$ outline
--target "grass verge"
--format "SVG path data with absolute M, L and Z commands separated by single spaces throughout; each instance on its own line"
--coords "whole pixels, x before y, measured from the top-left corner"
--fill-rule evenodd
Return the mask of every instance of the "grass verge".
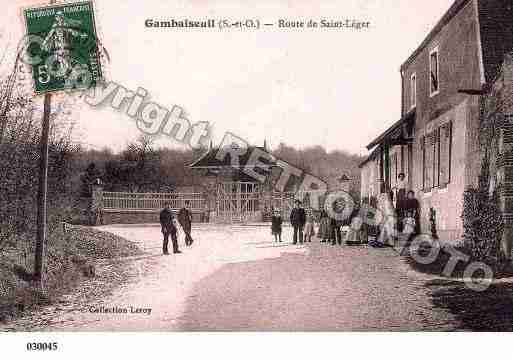
M 3 247 L 0 252 L 0 322 L 6 322 L 22 315 L 28 311 L 54 302 L 62 295 L 70 292 L 86 279 L 95 276 L 95 262 L 99 260 L 106 260 L 140 255 L 144 253 L 133 243 L 113 234 L 86 227 L 73 226 L 67 230 L 62 229 L 51 232 L 48 237 L 45 256 L 46 260 L 45 273 L 45 290 L 41 291 L 34 286 L 31 273 L 34 265 L 34 239 L 27 236 L 20 236 Z

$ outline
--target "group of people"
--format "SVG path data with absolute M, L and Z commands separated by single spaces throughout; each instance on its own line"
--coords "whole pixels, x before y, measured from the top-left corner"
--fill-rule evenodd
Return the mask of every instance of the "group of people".
M 302 202 L 296 199 L 295 205 L 290 214 L 290 222 L 293 229 L 293 244 L 303 244 L 308 242 L 312 242 L 312 238 L 316 236 L 321 240 L 321 243 L 330 243 L 334 245 L 338 244 L 343 245 L 341 226 L 344 224 L 335 219 L 329 217 L 325 211 L 321 211 L 319 226 L 317 234 L 315 228 L 315 219 L 313 215 L 308 213 L 302 206 Z M 279 209 L 274 209 L 271 220 L 271 232 L 276 242 L 282 242 L 282 229 L 283 219 Z
M 324 210 L 320 212 L 319 226 L 316 234 L 314 216 L 303 208 L 300 200 L 296 200 L 290 215 L 290 222 L 293 229 L 293 244 L 303 244 L 307 242 L 312 242 L 312 238 L 317 236 L 321 243 L 326 243 L 334 245 L 343 245 L 343 238 L 341 227 L 350 223 L 343 223 L 329 216 Z M 166 203 L 166 207 L 160 212 L 160 221 L 163 237 L 163 255 L 169 255 L 168 245 L 170 236 L 174 254 L 182 253 L 179 249 L 177 236 L 179 223 L 184 233 L 186 246 L 191 246 L 194 241 L 191 236 L 192 214 L 190 207 L 190 201 L 185 201 L 185 207 L 180 209 L 176 219 L 169 203 Z M 397 216 L 397 231 L 411 235 L 420 233 L 420 207 L 413 191 L 407 191 L 405 175 L 401 172 L 396 188 L 395 208 Z M 271 221 L 271 232 L 276 242 L 282 242 L 282 229 L 283 219 L 279 209 L 273 210 Z M 356 241 L 360 241 L 361 233 L 348 233 L 355 236 Z
M 397 223 L 397 228 L 398 232 L 408 232 L 411 234 L 420 234 L 420 206 L 418 201 L 415 197 L 415 192 L 411 190 L 407 191 L 407 181 L 404 173 L 399 173 L 397 184 L 395 187 L 396 190 L 395 207 L 398 220 Z
M 191 235 L 192 219 L 192 213 L 190 209 L 190 201 L 185 201 L 185 207 L 181 208 L 177 215 L 177 219 L 172 211 L 170 203 L 166 203 L 165 208 L 160 213 L 160 219 L 161 229 L 163 236 L 163 246 L 162 250 L 164 255 L 170 255 L 168 247 L 169 241 L 169 237 L 171 237 L 173 252 L 175 254 L 181 253 L 178 244 L 178 224 L 180 225 L 185 235 L 185 242 L 186 246 L 191 246 L 194 242 Z
M 335 245 L 343 245 L 345 235 L 346 237 L 345 241 L 359 243 L 367 242 L 366 231 L 359 230 L 357 231 L 351 228 L 362 228 L 361 218 L 357 216 L 345 221 L 341 221 L 330 217 L 325 210 L 320 212 L 319 224 L 317 234 L 315 230 L 315 220 L 313 214 L 307 214 L 306 210 L 301 206 L 301 201 L 296 200 L 295 205 L 290 214 L 290 222 L 293 228 L 293 244 L 302 244 L 306 242 L 311 242 L 313 237 L 317 236 L 320 240 L 320 242 Z M 415 192 L 411 190 L 407 190 L 407 183 L 405 173 L 398 174 L 398 182 L 395 188 L 395 195 L 391 192 L 388 202 L 391 210 L 383 212 L 387 215 L 395 212 L 396 232 L 409 238 L 420 233 L 420 207 L 419 202 L 415 197 Z M 283 221 L 280 210 L 273 210 L 272 219 L 271 230 L 276 242 L 282 242 L 282 225 Z M 342 232 L 343 227 L 349 228 L 346 234 Z M 361 221 L 357 225 L 352 225 L 354 221 Z M 395 201 L 395 206 L 391 203 Z
M 398 242 L 409 243 L 416 235 L 420 234 L 420 206 L 419 202 L 415 197 L 415 192 L 411 190 L 407 190 L 408 184 L 404 173 L 399 173 L 397 183 L 389 192 L 385 191 L 381 194 L 378 203 L 378 208 L 385 217 L 386 220 L 378 227 L 378 232 L 375 237 L 368 244 L 374 247 L 382 247 L 388 245 L 394 245 Z

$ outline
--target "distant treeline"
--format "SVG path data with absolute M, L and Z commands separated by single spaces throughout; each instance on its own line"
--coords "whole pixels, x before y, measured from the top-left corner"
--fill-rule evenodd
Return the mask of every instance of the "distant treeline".
M 141 137 L 136 141 L 130 144 L 122 151 L 116 154 L 107 149 L 101 151 L 91 150 L 82 152 L 77 159 L 83 169 L 82 177 L 82 196 L 87 196 L 88 186 L 95 178 L 101 178 L 107 191 L 117 191 L 157 192 L 174 190 L 182 186 L 192 186 L 201 184 L 201 176 L 190 169 L 189 165 L 207 149 L 198 150 L 154 149 L 150 140 L 146 137 Z M 332 188 L 337 186 L 339 179 L 345 174 L 351 181 L 351 190 L 358 198 L 360 179 L 358 165 L 363 159 L 361 156 L 353 155 L 343 151 L 328 152 L 321 146 L 310 147 L 303 149 L 298 149 L 282 143 L 271 152 L 276 157 L 326 181 Z
M 97 178 L 101 179 L 105 190 L 110 191 L 145 192 L 165 192 L 174 191 L 177 187 L 197 184 L 197 177 L 189 167 L 193 160 L 201 154 L 204 150 L 189 150 L 158 148 L 153 147 L 151 138 L 142 136 L 135 141 L 129 144 L 120 153 L 115 153 L 108 149 L 100 150 L 89 150 L 81 152 L 75 160 L 82 169 L 80 173 L 80 181 L 82 185 L 80 189 L 80 196 L 85 197 L 89 196 L 90 184 Z
M 282 143 L 272 152 L 275 156 L 327 182 L 331 189 L 337 188 L 340 179 L 344 174 L 351 180 L 350 191 L 356 201 L 359 199 L 360 187 L 360 172 L 358 166 L 364 159 L 364 157 L 339 150 L 328 152 L 322 145 L 301 149 L 297 149 Z

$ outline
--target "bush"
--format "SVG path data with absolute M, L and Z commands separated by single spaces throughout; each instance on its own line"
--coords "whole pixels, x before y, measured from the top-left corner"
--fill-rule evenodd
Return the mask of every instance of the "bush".
M 479 185 L 477 189 L 469 189 L 464 192 L 464 203 L 462 216 L 464 231 L 464 236 L 465 245 L 469 248 L 472 259 L 478 261 L 482 261 L 487 263 L 495 268 L 501 264 L 502 260 L 500 245 L 504 226 L 499 204 L 499 198 L 497 188 L 490 196 L 489 191 L 489 180 L 490 176 L 489 167 L 489 161 L 487 157 L 483 160 L 479 181 Z

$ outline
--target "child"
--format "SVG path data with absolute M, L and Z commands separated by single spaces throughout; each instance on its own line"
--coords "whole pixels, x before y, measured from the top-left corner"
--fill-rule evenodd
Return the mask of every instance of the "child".
M 416 229 L 415 210 L 410 210 L 412 211 L 406 211 L 406 216 L 403 220 L 403 229 L 402 233 L 405 240 L 409 240 L 415 233 Z
M 329 235 L 329 219 L 327 213 L 323 210 L 322 209 L 320 216 L 320 223 L 318 231 L 318 236 L 321 240 L 321 243 L 326 243 L 330 236 Z
M 305 238 L 305 242 L 311 242 L 311 239 L 314 235 L 315 237 L 315 232 L 313 216 L 311 215 L 309 215 L 307 219 L 307 222 L 305 226 L 304 234 Z
M 363 222 L 361 218 L 362 217 L 355 216 L 351 221 L 351 225 L 347 228 L 346 241 L 345 241 L 347 245 L 359 245 L 365 242 L 365 240 L 363 237 L 364 234 L 363 229 Z
M 273 213 L 271 220 L 272 221 L 271 230 L 272 234 L 275 238 L 275 242 L 282 242 L 281 236 L 282 230 L 282 222 L 283 222 L 280 211 L 276 209 Z

